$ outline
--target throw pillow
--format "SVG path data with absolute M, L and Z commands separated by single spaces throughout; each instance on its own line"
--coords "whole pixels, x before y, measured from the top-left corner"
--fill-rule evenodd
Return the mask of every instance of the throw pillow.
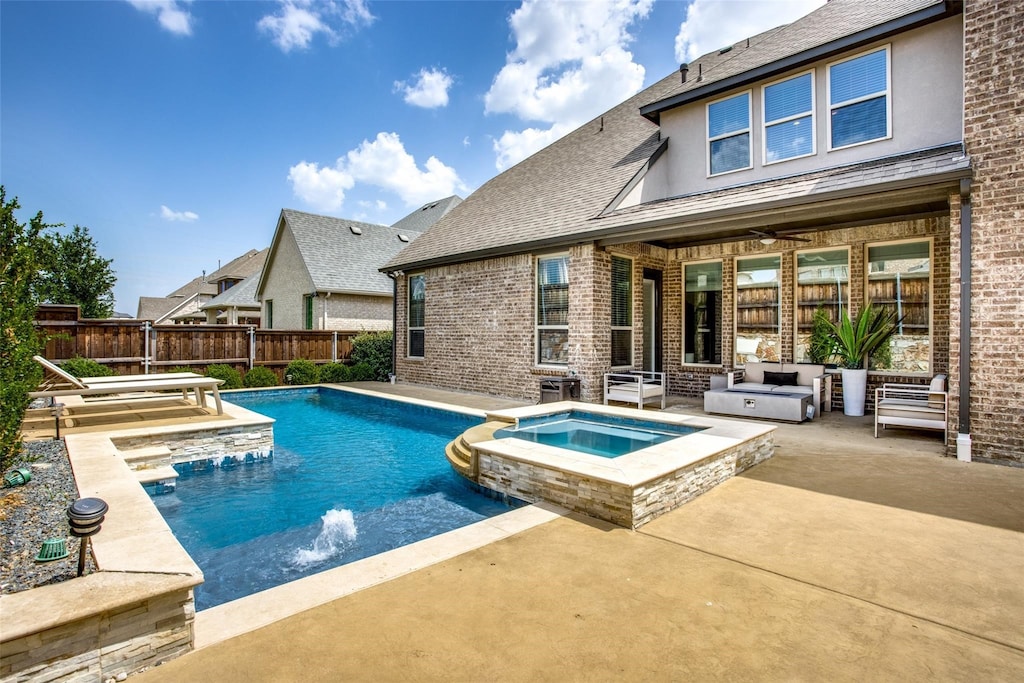
M 764 384 L 771 384 L 781 386 L 798 386 L 797 376 L 798 372 L 776 372 L 764 371 Z

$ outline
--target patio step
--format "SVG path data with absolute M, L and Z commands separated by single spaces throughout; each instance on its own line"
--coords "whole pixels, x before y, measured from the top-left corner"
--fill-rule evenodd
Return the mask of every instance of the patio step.
M 172 466 L 163 466 L 137 470 L 135 472 L 137 480 L 142 484 L 146 484 L 166 481 L 175 479 L 179 476 L 177 471 Z

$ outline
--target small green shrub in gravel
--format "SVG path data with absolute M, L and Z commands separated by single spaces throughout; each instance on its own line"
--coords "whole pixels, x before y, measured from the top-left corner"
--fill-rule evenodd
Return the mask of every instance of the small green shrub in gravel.
M 377 380 L 376 372 L 373 366 L 368 363 L 358 363 L 351 367 L 351 377 L 352 381 L 373 381 Z
M 327 363 L 319 368 L 318 372 L 319 376 L 320 383 L 341 383 L 351 381 L 351 370 L 347 365 L 340 363 Z
M 66 361 L 61 364 L 61 368 L 68 373 L 80 378 L 85 377 L 113 376 L 115 373 L 110 369 L 91 359 L 80 357 L 76 357 Z
M 244 380 L 244 385 L 249 388 L 264 387 L 273 387 L 279 384 L 277 377 L 273 371 L 266 367 L 262 366 L 257 366 L 250 369 L 246 374 Z
M 318 383 L 318 375 L 316 366 L 312 361 L 304 359 L 297 359 L 290 362 L 285 371 L 285 380 L 287 384 L 294 385 L 305 385 Z
M 224 384 L 219 387 L 223 390 L 243 388 L 243 383 L 241 373 L 231 366 L 224 364 L 214 364 L 207 367 L 206 374 L 207 377 L 224 380 Z

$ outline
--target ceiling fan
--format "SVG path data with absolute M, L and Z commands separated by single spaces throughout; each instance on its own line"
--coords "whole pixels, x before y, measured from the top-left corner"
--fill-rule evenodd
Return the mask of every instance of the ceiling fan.
M 774 244 L 777 240 L 781 239 L 805 242 L 812 242 L 813 240 L 804 237 L 781 235 L 774 231 L 768 230 L 755 230 L 751 229 L 750 231 L 753 235 L 757 236 L 762 244 L 769 245 Z

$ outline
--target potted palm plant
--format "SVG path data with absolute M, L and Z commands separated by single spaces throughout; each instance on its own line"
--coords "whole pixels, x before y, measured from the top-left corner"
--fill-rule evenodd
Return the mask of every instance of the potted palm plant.
M 854 416 L 864 416 L 867 371 L 866 364 L 871 354 L 886 345 L 891 337 L 897 332 L 900 320 L 894 310 L 875 306 L 869 302 L 860 310 L 855 320 L 851 320 L 848 312 L 842 312 L 839 322 L 831 323 L 830 335 L 834 351 L 840 362 L 843 390 L 844 414 Z

